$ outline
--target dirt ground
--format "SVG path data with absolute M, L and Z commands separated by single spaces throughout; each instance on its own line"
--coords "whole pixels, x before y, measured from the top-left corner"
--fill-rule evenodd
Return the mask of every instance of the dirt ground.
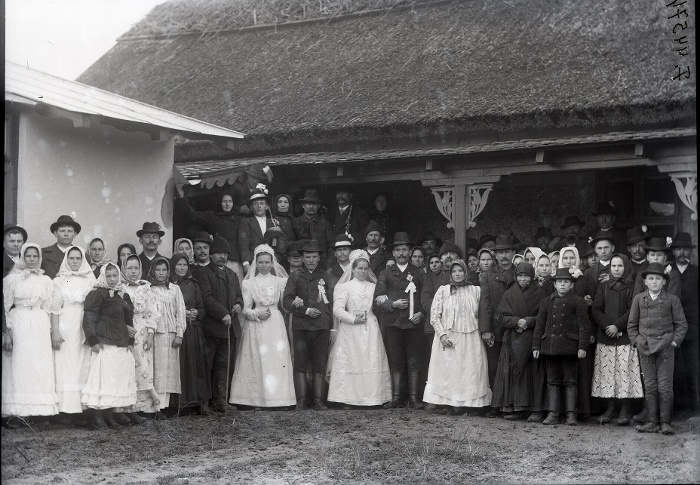
M 32 429 L 2 430 L 2 484 L 66 483 L 73 484 L 189 484 L 268 483 L 272 484 L 373 483 L 451 483 L 482 482 L 521 483 L 610 483 L 615 482 L 700 483 L 700 425 L 681 416 L 675 420 L 676 436 L 638 434 L 632 427 L 602 426 L 592 420 L 576 428 L 563 425 L 549 426 L 473 416 L 445 416 L 403 409 L 399 410 L 267 411 L 234 412 L 224 417 L 183 417 L 167 421 L 152 421 L 142 426 L 100 431 L 61 425 L 38 425 Z

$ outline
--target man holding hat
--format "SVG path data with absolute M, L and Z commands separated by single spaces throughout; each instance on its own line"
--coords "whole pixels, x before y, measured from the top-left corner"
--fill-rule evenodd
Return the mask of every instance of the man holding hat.
M 316 189 L 307 189 L 304 194 L 304 197 L 300 199 L 304 213 L 293 220 L 293 227 L 296 240 L 306 239 L 318 241 L 317 242 L 321 251 L 319 265 L 324 269 L 329 262 L 327 261 L 332 250 L 332 246 L 335 236 L 332 232 L 330 224 L 327 219 L 321 216 L 319 212 L 322 202 Z
M 384 241 L 384 233 L 382 227 L 377 221 L 371 220 L 365 229 L 365 240 L 367 245 L 365 249 L 370 257 L 369 265 L 374 274 L 377 275 L 386 267 L 386 263 L 388 259 L 388 255 L 382 244 Z
M 627 256 L 626 249 L 627 242 L 625 230 L 620 228 L 615 225 L 616 220 L 616 216 L 618 212 L 611 201 L 609 202 L 599 202 L 597 209 L 591 214 L 596 217 L 598 226 L 588 233 L 588 238 L 594 238 L 600 235 L 607 235 L 609 239 L 615 241 L 618 248 L 618 252 L 621 252 Z
M 331 226 L 331 231 L 334 237 L 340 234 L 347 234 L 355 246 L 359 247 L 363 245 L 362 238 L 364 230 L 369 222 L 369 216 L 359 205 L 352 203 L 353 195 L 352 189 L 346 185 L 337 186 L 335 195 L 337 204 L 325 215 Z
M 14 266 L 19 260 L 22 245 L 27 241 L 27 233 L 25 229 L 18 225 L 14 224 L 8 224 L 4 226 L 4 236 L 3 245 L 4 249 L 3 266 L 3 278 L 8 275 Z
M 289 275 L 283 298 L 283 308 L 293 313 L 292 322 L 294 357 L 294 380 L 298 410 L 307 409 L 306 399 L 307 391 L 307 370 L 310 362 L 313 376 L 312 383 L 314 400 L 313 408 L 317 410 L 327 409 L 323 401 L 330 332 L 332 325 L 332 304 L 328 297 L 328 285 L 324 279 L 325 273 L 320 265 L 321 248 L 316 240 L 308 240 L 301 249 L 304 261 L 303 268 Z
M 267 193 L 267 189 L 263 187 L 254 189 L 249 198 L 249 205 L 252 211 L 252 215 L 241 220 L 239 228 L 238 239 L 238 246 L 240 253 L 244 274 L 238 276 L 242 277 L 246 274 L 254 258 L 254 250 L 257 246 L 265 243 L 265 233 L 270 229 L 274 227 L 273 221 L 267 216 L 267 212 L 269 205 L 269 198 Z
M 629 259 L 633 269 L 633 278 L 641 271 L 645 269 L 648 265 L 646 247 L 648 236 L 645 225 L 631 228 L 627 232 L 627 250 L 630 255 Z
M 197 277 L 206 314 L 202 326 L 207 352 L 208 363 L 212 377 L 213 400 L 212 407 L 215 411 L 225 414 L 228 406 L 228 390 L 233 372 L 232 364 L 235 360 L 236 341 L 241 331 L 240 326 L 234 316 L 241 312 L 243 305 L 241 289 L 236 274 L 226 266 L 230 249 L 227 240 L 216 234 L 210 246 L 211 263 L 198 270 Z
M 328 297 L 332 305 L 333 299 L 333 292 L 336 285 L 342 275 L 349 265 L 349 256 L 353 245 L 349 237 L 344 233 L 336 236 L 334 247 L 334 253 L 336 262 L 326 271 L 326 280 L 328 283 Z
M 157 257 L 162 257 L 158 252 L 158 248 L 162 242 L 161 238 L 166 234 L 162 231 L 159 224 L 155 222 L 145 222 L 142 227 L 142 229 L 137 231 L 136 234 L 142 247 L 142 251 L 138 256 L 141 262 L 142 268 L 142 275 L 148 275 L 152 261 Z
M 404 376 L 408 375 L 409 406 L 420 410 L 423 406 L 419 399 L 419 375 L 421 367 L 421 348 L 423 344 L 423 329 L 421 325 L 425 314 L 420 301 L 423 279 L 423 272 L 409 263 L 411 243 L 407 232 L 397 232 L 393 239 L 393 254 L 396 264 L 386 268 L 379 273 L 374 295 L 375 301 L 383 315 L 383 321 L 387 331 L 389 365 L 391 370 L 392 390 L 392 400 L 384 406 L 390 408 L 400 407 L 405 401 L 401 388 Z
M 669 255 L 671 251 L 672 238 L 652 237 L 648 239 L 644 248 L 646 252 L 647 265 L 644 269 L 648 268 L 648 265 L 652 263 L 658 263 L 663 266 L 668 275 L 666 286 L 666 291 L 675 295 L 680 298 L 682 294 L 681 291 L 681 283 L 680 272 L 676 266 L 668 264 Z M 635 280 L 634 295 L 644 292 L 646 288 L 644 283 L 644 279 L 641 274 L 643 270 L 637 273 Z
M 60 215 L 56 222 L 51 224 L 50 230 L 54 235 L 56 239 L 56 243 L 48 247 L 42 248 L 42 263 L 40 268 L 44 270 L 44 274 L 53 280 L 58 273 L 66 251 L 72 246 L 73 239 L 81 230 L 81 226 L 70 215 Z

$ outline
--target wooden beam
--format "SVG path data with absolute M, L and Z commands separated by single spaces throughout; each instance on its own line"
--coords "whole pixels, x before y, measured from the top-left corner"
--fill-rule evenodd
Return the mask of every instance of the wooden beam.
M 468 210 L 466 196 L 466 185 L 462 184 L 455 184 L 453 191 L 453 203 L 454 225 L 455 238 L 454 239 L 455 244 L 461 249 L 462 254 L 466 254 L 466 229 Z
M 546 164 L 552 164 L 554 160 L 553 155 L 551 151 L 538 150 L 536 153 L 535 161 L 537 165 Z
M 426 171 L 430 171 L 433 170 L 433 160 L 431 159 L 427 159 L 425 163 L 425 169 Z
M 634 155 L 638 157 L 641 157 L 648 156 L 648 149 L 646 149 L 646 146 L 642 143 L 636 143 L 635 146 Z

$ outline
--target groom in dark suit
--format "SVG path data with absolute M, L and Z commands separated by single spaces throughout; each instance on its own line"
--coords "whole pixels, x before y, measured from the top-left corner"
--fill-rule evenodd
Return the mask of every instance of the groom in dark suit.
M 253 260 L 254 248 L 265 243 L 265 232 L 269 229 L 274 227 L 272 220 L 266 215 L 269 205 L 269 198 L 267 194 L 267 189 L 262 190 L 257 188 L 251 192 L 249 200 L 249 206 L 252 212 L 251 216 L 241 220 L 239 228 L 238 239 L 238 247 L 245 276 Z

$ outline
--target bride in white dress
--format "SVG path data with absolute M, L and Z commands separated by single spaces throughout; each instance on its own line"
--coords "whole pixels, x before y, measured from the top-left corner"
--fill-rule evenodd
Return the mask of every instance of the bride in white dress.
M 255 264 L 251 265 L 242 283 L 242 292 L 244 303 L 241 321 L 242 330 L 241 341 L 236 358 L 235 369 L 231 384 L 230 403 L 256 407 L 284 407 L 296 405 L 290 348 L 283 316 L 279 308 L 281 300 L 287 280 L 287 273 L 276 261 L 273 250 L 267 243 L 256 247 L 254 251 Z
M 391 400 L 391 390 L 390 373 L 387 357 L 377 319 L 372 310 L 373 296 L 377 279 L 369 267 L 369 255 L 364 250 L 355 250 L 350 255 L 350 264 L 334 289 L 333 306 L 335 339 L 330 354 L 328 366 L 329 383 L 328 400 L 356 406 L 372 406 L 381 405 Z

